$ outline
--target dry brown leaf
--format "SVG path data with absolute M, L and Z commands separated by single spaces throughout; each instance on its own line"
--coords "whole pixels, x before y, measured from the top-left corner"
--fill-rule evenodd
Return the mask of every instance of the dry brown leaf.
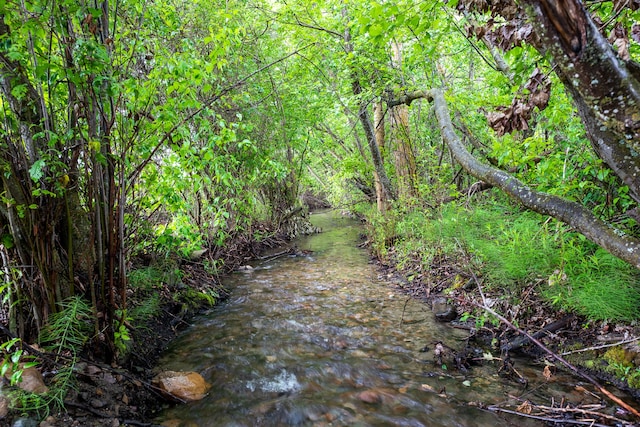
M 632 39 L 637 42 L 640 43 L 640 23 L 634 23 L 632 27 L 631 34 L 632 32 Z
M 629 42 L 627 30 L 619 23 L 617 23 L 613 29 L 610 34 L 609 39 L 617 53 L 618 57 L 626 61 L 630 59 L 629 48 Z
M 543 374 L 544 378 L 548 381 L 552 378 L 553 375 L 549 366 L 550 365 L 546 365 L 543 370 Z
M 531 414 L 533 408 L 529 401 L 524 401 L 523 403 L 516 408 L 516 411 L 527 415 Z

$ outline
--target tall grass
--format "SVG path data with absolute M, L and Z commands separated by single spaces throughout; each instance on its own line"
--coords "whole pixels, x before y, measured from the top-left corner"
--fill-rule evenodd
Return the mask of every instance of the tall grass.
M 469 209 L 451 204 L 446 206 L 436 215 L 417 210 L 394 216 L 394 230 L 395 254 L 401 267 L 419 259 L 422 264 L 421 269 L 427 269 L 434 255 L 443 253 L 453 256 L 463 248 L 473 257 L 475 267 L 484 278 L 484 284 L 490 290 L 503 290 L 518 296 L 520 288 L 536 284 L 542 296 L 560 308 L 574 311 L 593 320 L 631 320 L 640 317 L 640 277 L 638 270 L 602 250 L 575 233 L 569 233 L 563 225 L 531 212 L 518 210 L 507 206 L 488 203 Z M 375 238 L 382 241 L 388 231 L 381 233 Z

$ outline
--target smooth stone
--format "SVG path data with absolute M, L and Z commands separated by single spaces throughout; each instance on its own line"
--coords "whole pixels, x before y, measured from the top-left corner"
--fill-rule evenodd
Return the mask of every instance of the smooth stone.
M 193 401 L 200 400 L 205 397 L 207 391 L 210 389 L 211 385 L 207 383 L 201 375 L 195 372 L 184 372 L 166 371 L 159 374 L 153 379 L 152 383 L 158 387 L 170 396 L 185 401 Z
M 36 369 L 36 367 L 31 367 L 27 368 L 21 368 L 22 370 L 21 380 L 17 384 L 18 387 L 25 391 L 37 394 L 42 394 L 48 392 L 48 387 L 45 385 L 43 377 L 39 370 Z M 7 379 L 11 379 L 11 372 L 6 374 Z
M 11 427 L 38 427 L 38 423 L 36 420 L 29 418 L 17 418 L 13 423 Z
M 432 309 L 434 313 L 436 320 L 440 322 L 449 322 L 453 320 L 457 317 L 457 310 L 455 305 L 448 303 L 447 298 L 435 298 L 432 304 Z

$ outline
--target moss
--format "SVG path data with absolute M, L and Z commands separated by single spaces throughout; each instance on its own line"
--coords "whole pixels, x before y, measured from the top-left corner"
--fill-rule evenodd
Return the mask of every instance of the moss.
M 633 360 L 635 356 L 635 353 L 628 351 L 621 347 L 617 346 L 611 348 L 604 353 L 603 358 L 609 365 L 619 365 L 627 367 L 633 367 Z
M 640 370 L 636 369 L 636 371 L 631 374 L 627 379 L 628 385 L 632 388 L 636 389 L 640 389 Z

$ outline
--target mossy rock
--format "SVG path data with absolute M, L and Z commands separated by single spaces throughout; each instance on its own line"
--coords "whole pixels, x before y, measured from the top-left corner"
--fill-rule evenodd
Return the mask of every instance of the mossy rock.
M 633 362 L 637 355 L 637 353 L 627 350 L 619 346 L 611 348 L 605 352 L 602 358 L 610 364 L 617 364 L 625 366 L 633 367 L 634 363 Z

